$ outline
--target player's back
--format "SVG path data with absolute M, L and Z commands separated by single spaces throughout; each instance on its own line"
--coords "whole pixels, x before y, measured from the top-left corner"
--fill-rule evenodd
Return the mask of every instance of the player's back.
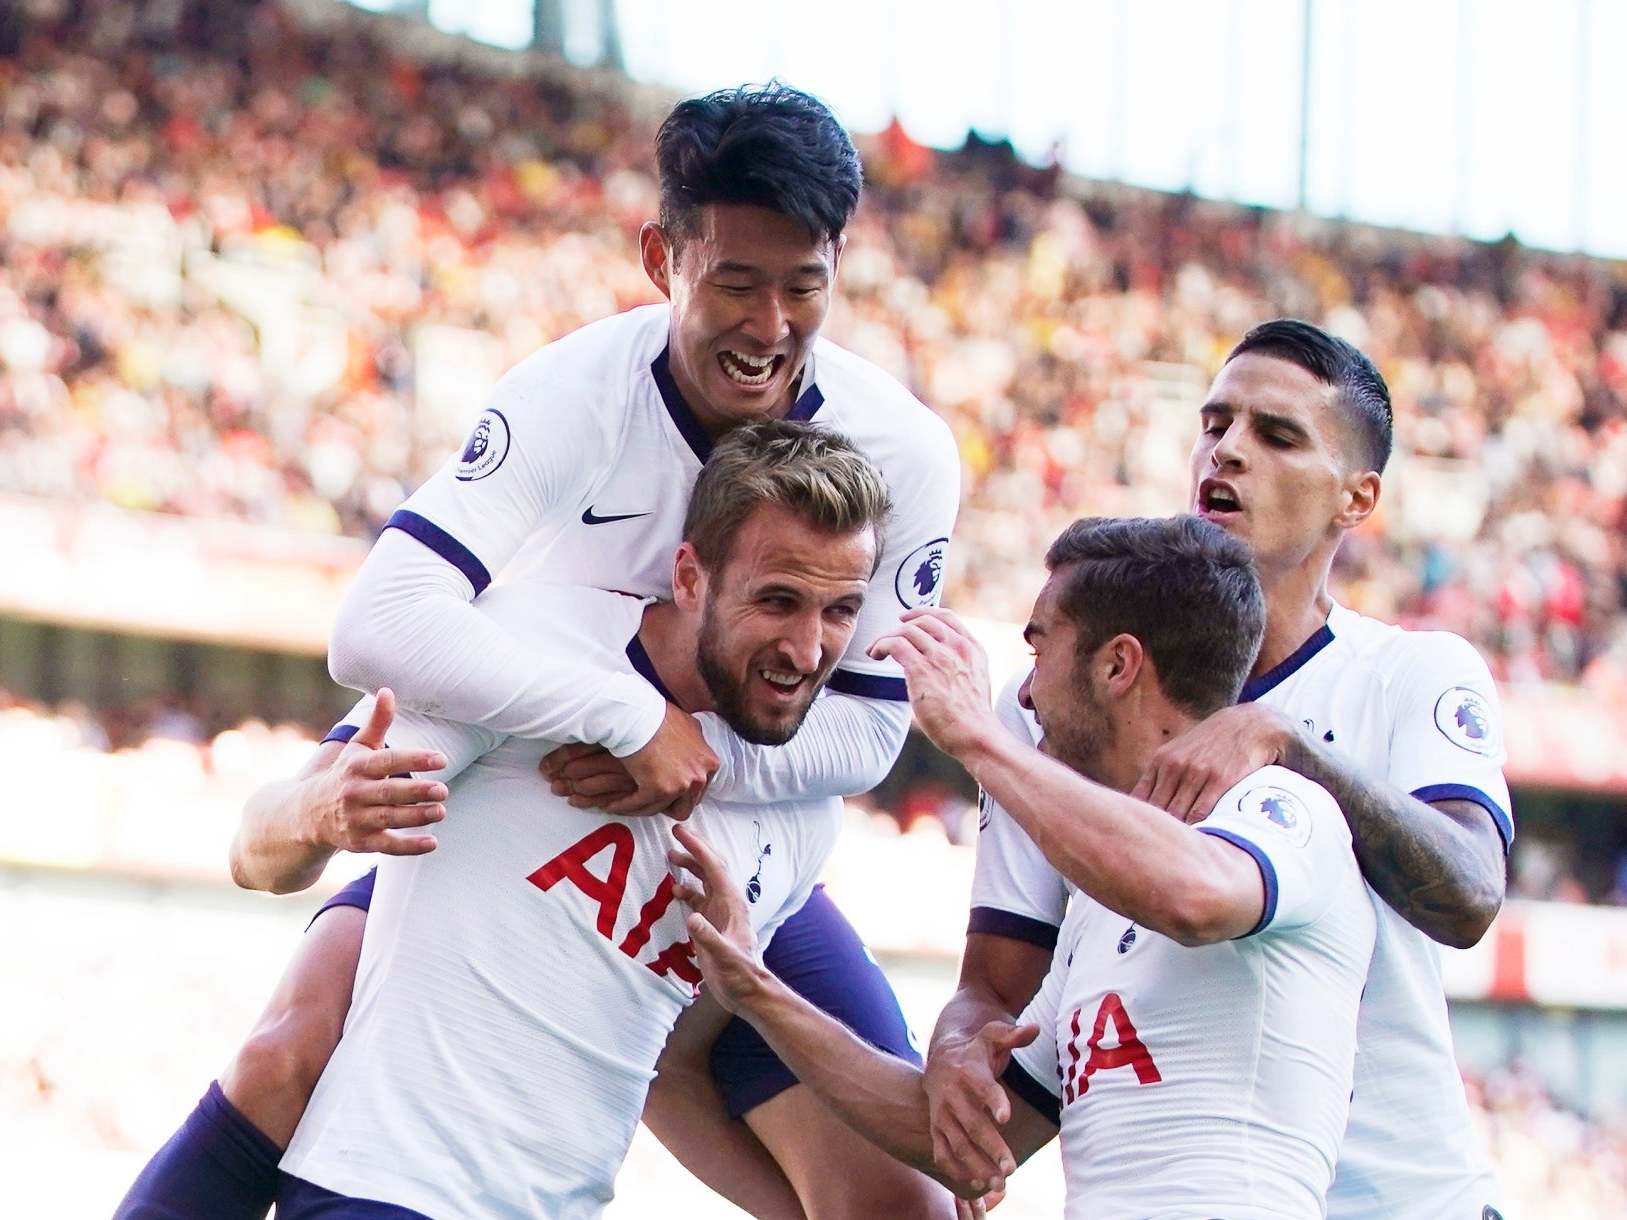
M 1338 1173 L 1329 1198 L 1329 1214 L 1339 1220 L 1454 1217 L 1476 1220 L 1495 1196 L 1495 1185 L 1475 1135 L 1453 1049 L 1437 944 L 1374 894 L 1379 928 L 1361 1012 L 1354 1092 Z M 1344 754 L 1360 771 L 1424 799 L 1466 799 L 1484 805 L 1507 839 L 1512 839 L 1495 693 L 1483 662 L 1466 642 L 1448 633 L 1406 631 L 1335 605 L 1327 625 L 1297 658 L 1249 684 L 1244 692 L 1293 718 L 1326 748 Z
M 595 1215 L 609 1199 L 613 1179 L 636 1125 L 657 1056 L 698 981 L 667 861 L 671 822 L 663 817 L 621 819 L 569 807 L 542 783 L 536 767 L 549 742 L 487 739 L 481 753 L 454 777 L 436 852 L 381 863 L 346 1032 L 290 1149 L 287 1171 L 342 1194 L 383 1199 L 433 1215 L 570 1217 Z M 834 802 L 748 808 L 706 802 L 690 822 L 717 850 L 742 885 L 752 882 L 754 923 L 766 934 L 806 895 L 834 835 L 839 814 Z M 547 629 L 550 643 L 602 662 L 632 667 L 623 649 L 636 632 L 643 605 L 636 598 L 523 583 L 491 591 L 482 606 L 526 640 Z M 434 737 L 437 722 L 410 717 L 392 731 L 392 745 L 417 732 L 456 760 L 459 748 Z
M 1203 826 L 1235 842 L 1246 838 L 1266 877 L 1266 908 L 1259 930 L 1235 940 L 1192 948 L 1134 924 L 1083 895 L 1075 895 L 1062 928 L 1048 988 L 1057 987 L 1055 1061 L 1069 1217 L 1094 1220 L 1204 1220 L 1290 1220 L 1321 1215 L 1347 1113 L 1355 1050 L 1357 1011 L 1373 943 L 1374 913 L 1354 859 L 1343 819 L 1328 793 L 1291 772 L 1270 766 L 1229 791 Z M 1020 1051 L 1016 1058 L 1036 1081 L 1034 1059 Z

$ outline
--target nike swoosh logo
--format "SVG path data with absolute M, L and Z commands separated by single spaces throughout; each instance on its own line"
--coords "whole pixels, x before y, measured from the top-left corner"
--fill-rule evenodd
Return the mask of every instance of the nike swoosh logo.
M 615 522 L 639 518 L 650 515 L 653 510 L 639 513 L 602 516 L 596 515 L 591 506 L 582 513 L 581 522 L 586 525 L 595 525 Z

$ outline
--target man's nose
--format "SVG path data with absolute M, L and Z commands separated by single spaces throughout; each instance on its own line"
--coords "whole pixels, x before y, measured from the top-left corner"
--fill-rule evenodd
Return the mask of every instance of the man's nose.
M 1020 707 L 1033 712 L 1034 708 L 1031 696 L 1031 690 L 1034 674 L 1032 670 L 1020 685 L 1017 697 Z
M 741 328 L 747 336 L 765 348 L 777 347 L 789 333 L 787 313 L 777 291 L 766 291 L 754 297 L 751 309 Z
M 788 657 L 802 674 L 813 673 L 818 669 L 823 652 L 822 623 L 816 615 L 810 615 L 789 626 L 781 640 L 781 645 Z

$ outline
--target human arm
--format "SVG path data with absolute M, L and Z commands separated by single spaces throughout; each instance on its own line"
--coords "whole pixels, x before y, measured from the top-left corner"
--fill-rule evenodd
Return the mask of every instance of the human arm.
M 804 1213 L 793 1187 L 745 1122 L 730 1118 L 709 1067 L 709 1051 L 730 1015 L 704 992 L 680 1017 L 659 1060 L 643 1114 L 644 1123 L 687 1170 L 706 1185 L 754 1217 L 800 1220 Z
M 378 698 L 364 697 L 318 749 L 297 778 L 265 785 L 250 797 L 231 850 L 232 875 L 240 886 L 280 893 L 296 892 L 313 884 L 335 852 L 343 850 L 398 855 L 424 854 L 437 846 L 432 834 L 396 834 L 432 825 L 444 816 L 449 782 L 479 756 L 493 748 L 499 739 L 479 729 L 399 710 L 388 687 Z M 384 744 L 387 731 L 396 741 L 394 748 Z
M 1318 740 L 1276 709 L 1255 702 L 1222 711 L 1154 754 L 1135 792 L 1189 821 L 1205 816 L 1221 793 L 1250 771 L 1274 762 L 1317 782 L 1335 797 L 1350 827 L 1356 856 L 1369 885 L 1408 922 L 1442 944 L 1464 949 L 1478 942 L 1500 909 L 1506 882 L 1506 850 L 1513 833 L 1504 781 L 1496 693 L 1483 663 L 1465 642 L 1443 633 L 1416 633 L 1401 640 L 1410 649 L 1383 694 L 1392 725 L 1388 775 L 1365 774 L 1334 746 Z M 1458 723 L 1455 693 L 1485 715 L 1482 736 L 1472 739 Z
M 913 611 L 893 634 L 877 645 L 904 666 L 918 723 L 939 747 L 959 761 L 984 790 L 1005 809 L 1062 876 L 1105 907 L 1188 946 L 1207 944 L 1244 935 L 1260 926 L 1266 903 L 1265 883 L 1257 862 L 1231 841 L 1185 825 L 1143 801 L 1091 781 L 1004 730 L 990 708 L 986 662 L 981 648 L 951 611 Z
M 636 675 L 605 671 L 567 653 L 555 656 L 528 645 L 469 605 L 539 529 L 573 519 L 617 460 L 625 414 L 605 407 L 605 390 L 595 380 L 604 370 L 582 365 L 582 346 L 548 345 L 502 378 L 461 455 L 449 460 L 395 512 L 359 571 L 336 617 L 328 656 L 334 680 L 360 691 L 392 686 L 404 706 L 512 737 L 598 743 L 626 762 L 642 788 L 640 807 L 688 812 L 717 764 L 690 717 L 670 714 L 661 695 Z
M 1000 1092 L 994 1106 L 1003 1111 L 1004 1125 L 984 1154 L 981 1178 L 952 1181 L 935 1164 L 920 1070 L 872 1047 L 780 982 L 762 963 L 746 913 L 745 897 L 703 842 L 683 827 L 674 831 L 685 850 L 674 853 L 673 862 L 699 879 L 680 883 L 674 894 L 694 910 L 686 922 L 708 992 L 725 1008 L 750 1020 L 801 1082 L 813 1090 L 846 1124 L 894 1157 L 941 1180 L 957 1192 L 973 1198 L 1003 1187 L 1004 1175 L 1054 1133 L 1031 1117 L 1027 1104 Z M 992 1053 L 1003 1065 L 1013 1049 L 1032 1040 L 1038 1031 L 1033 1025 L 1019 1029 L 1007 1023 L 986 1032 Z

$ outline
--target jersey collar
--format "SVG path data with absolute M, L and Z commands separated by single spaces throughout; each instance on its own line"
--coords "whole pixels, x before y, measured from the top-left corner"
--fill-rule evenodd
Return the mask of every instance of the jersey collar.
M 627 644 L 625 652 L 635 671 L 653 686 L 667 702 L 677 705 L 677 701 L 659 675 L 652 661 L 636 633 Z
M 711 453 L 713 441 L 683 396 L 670 370 L 668 344 L 651 363 L 650 370 L 666 408 L 680 434 L 700 461 L 705 462 Z M 810 368 L 805 368 L 803 375 L 803 388 L 786 418 L 795 421 L 805 421 L 813 417 L 824 402 L 823 394 L 813 379 Z
M 1326 646 L 1333 642 L 1335 636 L 1331 625 L 1334 615 L 1330 613 L 1329 621 L 1310 636 L 1288 657 L 1265 673 L 1250 679 L 1243 688 L 1238 699 L 1238 703 L 1249 703 L 1257 700 L 1298 671 Z

